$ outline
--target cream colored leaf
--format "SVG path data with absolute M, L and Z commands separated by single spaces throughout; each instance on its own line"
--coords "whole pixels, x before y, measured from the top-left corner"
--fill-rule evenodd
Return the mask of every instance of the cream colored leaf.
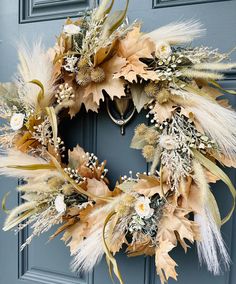
M 77 168 L 86 162 L 88 159 L 86 156 L 86 154 L 83 148 L 82 148 L 78 145 L 75 147 L 74 147 L 72 151 L 70 150 L 68 151 L 69 159 L 69 164 L 72 168 L 76 169 Z
M 109 191 L 109 189 L 107 185 L 106 185 L 104 181 L 100 181 L 94 178 L 90 179 L 87 179 L 87 191 L 97 196 L 107 196 L 111 195 L 111 191 Z
M 170 277 L 176 280 L 178 275 L 176 272 L 175 268 L 177 265 L 175 261 L 169 256 L 169 252 L 176 246 L 167 240 L 164 241 L 160 242 L 160 243 L 156 250 L 155 255 L 155 261 L 157 273 L 160 277 L 161 283 L 163 284 L 167 282 Z
M 119 42 L 117 52 L 118 55 L 126 59 L 126 63 L 118 72 L 114 77 L 119 77 L 123 76 L 123 77 L 130 82 L 137 82 L 137 75 L 141 77 L 146 80 L 149 79 L 154 80 L 158 80 L 158 76 L 154 71 L 150 71 L 146 70 L 147 65 L 140 61 L 140 58 L 148 58 L 152 57 L 152 54 L 155 50 L 155 45 L 150 38 L 143 38 L 140 30 L 141 26 L 139 24 L 133 28 L 133 30 L 128 33 L 126 37 Z
M 88 108 L 86 105 L 86 100 L 89 100 L 88 99 L 97 105 L 99 105 L 100 101 L 100 100 L 104 101 L 104 96 L 103 91 L 107 91 L 106 92 L 112 100 L 115 96 L 119 98 L 126 95 L 124 91 L 124 82 L 122 79 L 118 78 L 114 78 L 114 74 L 119 71 L 121 67 L 125 64 L 125 59 L 122 58 L 116 55 L 115 55 L 108 61 L 102 65 L 103 70 L 105 74 L 105 80 L 100 83 L 96 83 L 94 82 L 90 83 L 86 88 L 85 86 L 83 97 L 83 101 L 85 104 L 87 110 Z
M 168 191 L 168 189 L 166 185 L 163 185 L 163 189 L 161 188 L 159 179 L 153 176 L 147 176 L 144 175 L 140 176 L 140 179 L 134 187 L 133 190 L 148 197 L 152 196 L 157 193 L 161 196 Z
M 147 96 L 143 90 L 143 89 L 142 85 L 134 83 L 130 85 L 132 97 L 135 108 L 136 107 L 138 114 L 149 101 L 150 103 L 151 98 Z
M 156 238 L 161 242 L 167 240 L 176 246 L 179 239 L 181 244 L 186 251 L 188 245 L 186 245 L 185 240 L 186 239 L 192 243 L 193 243 L 195 239 L 199 239 L 198 228 L 195 222 L 188 219 L 188 214 L 190 211 L 180 208 L 175 208 L 172 204 L 167 205 L 163 211 L 163 215 L 160 221 L 158 233 Z M 175 237 L 178 232 L 179 238 Z
M 172 115 L 172 111 L 173 111 L 175 106 L 177 105 L 170 101 L 169 102 L 162 104 L 158 104 L 160 103 L 156 102 L 153 108 L 150 113 L 155 114 L 156 114 L 160 122 L 162 122 L 168 118 L 170 118 Z

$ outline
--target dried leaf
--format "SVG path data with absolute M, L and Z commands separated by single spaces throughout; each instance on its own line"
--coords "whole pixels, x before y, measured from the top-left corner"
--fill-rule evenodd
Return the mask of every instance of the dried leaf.
M 70 150 L 68 151 L 69 161 L 69 166 L 70 166 L 75 169 L 76 169 L 83 164 L 87 162 L 88 158 L 86 156 L 84 149 L 77 145 L 78 146 L 74 147 L 72 151 Z
M 188 215 L 190 211 L 180 208 L 175 208 L 171 203 L 165 207 L 163 211 L 163 215 L 160 221 L 157 239 L 159 242 L 166 241 L 166 240 L 170 242 L 176 247 L 178 240 L 176 236 L 176 232 L 178 233 L 180 242 L 184 249 L 186 250 L 188 246 L 185 242 L 185 238 L 192 243 L 193 243 L 195 239 L 199 239 L 198 227 L 196 223 L 188 219 Z
M 125 18 L 127 12 L 129 1 L 130 0 L 126 0 L 126 5 L 124 10 L 119 10 L 115 11 L 111 14 L 109 14 L 105 20 L 102 30 L 101 37 L 101 39 L 108 38 L 123 22 Z
M 150 237 L 148 236 L 142 235 L 142 238 L 136 238 L 136 241 L 128 245 L 126 252 L 127 252 L 129 257 L 133 257 L 141 255 L 145 255 L 152 256 L 155 254 L 155 248 L 151 242 Z
M 155 261 L 157 273 L 160 277 L 161 283 L 163 284 L 167 282 L 170 277 L 176 280 L 178 275 L 176 272 L 175 268 L 177 265 L 175 261 L 169 256 L 169 252 L 176 246 L 167 240 L 165 240 L 161 242 L 160 243 L 156 250 L 155 255 Z
M 87 179 L 87 192 L 90 192 L 96 195 L 97 196 L 111 196 L 111 192 L 108 187 L 103 180 L 100 181 L 94 178 L 91 179 Z
M 99 65 L 112 56 L 117 43 L 117 40 L 114 40 L 109 46 L 105 47 L 99 49 L 94 56 L 94 67 L 98 66 Z
M 162 122 L 168 118 L 170 118 L 172 116 L 172 112 L 173 112 L 176 106 L 176 104 L 170 101 L 167 101 L 169 102 L 162 104 L 158 104 L 160 103 L 156 102 L 153 108 L 149 113 L 156 114 L 160 122 Z
M 66 229 L 66 230 L 61 240 L 63 240 L 70 248 L 71 255 L 72 255 L 77 252 L 77 248 L 79 244 L 86 236 L 86 232 L 88 228 L 88 223 L 79 221 L 75 224 Z
M 89 109 L 93 110 L 97 107 L 94 106 L 98 106 L 100 102 L 100 100 L 104 101 L 104 96 L 103 91 L 107 91 L 106 92 L 112 100 L 115 97 L 121 98 L 121 97 L 126 95 L 124 91 L 124 82 L 122 79 L 118 78 L 113 78 L 115 73 L 119 71 L 121 67 L 125 64 L 125 59 L 122 58 L 116 55 L 115 55 L 108 61 L 102 65 L 103 70 L 105 73 L 105 80 L 100 83 L 96 83 L 92 82 L 88 86 L 84 88 L 83 98 L 82 102 L 83 101 L 88 111 Z
M 142 175 L 141 174 L 140 179 L 134 187 L 133 190 L 148 197 L 150 197 L 157 193 L 161 196 L 163 196 L 163 188 L 165 194 L 168 190 L 168 187 L 164 184 L 162 189 L 160 185 L 160 180 L 154 176 L 150 176 Z
M 94 16 L 97 21 L 99 21 L 103 19 L 106 15 L 107 14 L 110 12 L 113 6 L 114 2 L 114 0 L 103 0 L 100 4 L 96 11 L 96 12 Z
M 147 96 L 143 90 L 143 89 L 142 85 L 133 83 L 135 84 L 133 84 L 130 85 L 132 97 L 134 105 L 135 106 L 138 113 L 142 110 L 145 105 L 151 100 L 150 97 Z
M 154 80 L 158 80 L 158 76 L 154 71 L 150 71 L 146 70 L 147 65 L 140 61 L 140 58 L 150 58 L 155 50 L 155 45 L 150 38 L 142 38 L 142 34 L 140 31 L 141 26 L 138 25 L 133 28 L 133 30 L 128 33 L 124 39 L 120 40 L 117 50 L 117 54 L 121 57 L 125 58 L 126 62 L 118 72 L 115 76 L 117 78 L 122 76 L 130 82 L 137 82 L 137 75 L 141 77 L 146 80 L 149 79 Z

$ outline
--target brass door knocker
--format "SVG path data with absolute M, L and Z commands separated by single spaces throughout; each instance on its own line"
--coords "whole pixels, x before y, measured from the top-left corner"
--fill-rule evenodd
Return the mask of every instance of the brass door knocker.
M 127 125 L 130 121 L 134 115 L 136 109 L 134 105 L 133 104 L 131 97 L 127 96 L 129 97 L 119 98 L 121 99 L 116 98 L 115 97 L 113 101 L 107 98 L 106 101 L 106 107 L 108 114 L 111 119 L 116 125 L 120 126 L 121 135 L 125 135 L 125 125 Z M 117 119 L 117 115 L 119 116 Z

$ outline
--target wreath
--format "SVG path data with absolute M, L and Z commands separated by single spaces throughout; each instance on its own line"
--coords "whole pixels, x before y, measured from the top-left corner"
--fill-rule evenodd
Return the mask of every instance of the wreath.
M 223 79 L 223 72 L 236 67 L 229 59 L 230 53 L 223 53 L 207 47 L 192 47 L 189 43 L 205 31 L 197 21 L 176 22 L 159 28 L 147 34 L 142 34 L 140 22 L 136 21 L 129 25 L 125 20 L 128 3 L 123 11 L 112 11 L 114 1 L 104 0 L 99 7 L 91 11 L 87 11 L 83 17 L 75 21 L 68 19 L 53 48 L 46 51 L 39 40 L 31 47 L 22 44 L 18 46 L 19 58 L 18 70 L 13 83 L 3 83 L 0 87 L 0 115 L 6 122 L 1 128 L 0 142 L 2 149 L 0 160 L 0 173 L 24 180 L 17 187 L 24 202 L 10 211 L 6 209 L 6 194 L 2 202 L 3 209 L 8 213 L 4 226 L 5 231 L 15 228 L 19 231 L 30 225 L 33 231 L 21 248 L 22 249 L 36 237 L 59 224 L 51 239 L 63 233 L 62 240 L 68 245 L 73 256 L 72 271 L 89 271 L 105 255 L 110 271 L 123 283 L 114 255 L 125 246 L 128 256 L 155 255 L 156 270 L 163 284 L 171 277 L 176 279 L 176 263 L 168 253 L 179 244 L 187 251 L 189 243 L 196 243 L 200 263 L 205 263 L 208 270 L 214 274 L 219 274 L 222 267 L 229 268 L 230 259 L 220 232 L 220 226 L 229 220 L 234 210 L 236 193 L 234 185 L 218 165 L 219 163 L 228 167 L 236 167 L 236 114 L 229 105 L 227 100 L 220 97 L 225 93 L 236 94 L 234 90 L 225 90 L 215 81 Z M 147 124 L 142 123 L 136 127 L 131 147 L 142 151 L 142 155 L 150 165 L 150 172 L 133 174 L 119 178 L 114 188 L 110 188 L 107 176 L 106 162 L 99 162 L 95 154 L 86 152 L 79 146 L 68 150 L 59 134 L 58 123 L 66 115 L 75 116 L 84 104 L 86 110 L 98 111 L 100 103 L 106 98 L 120 100 L 129 96 L 138 112 L 147 108 Z M 222 219 L 209 184 L 214 183 L 220 179 L 228 186 L 233 198 L 233 205 L 228 214 Z

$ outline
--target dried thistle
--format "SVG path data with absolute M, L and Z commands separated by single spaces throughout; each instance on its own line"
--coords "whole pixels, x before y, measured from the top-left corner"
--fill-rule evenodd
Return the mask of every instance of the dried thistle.
M 143 122 L 142 124 L 140 124 L 136 127 L 135 131 L 135 135 L 141 136 L 145 135 L 146 132 L 148 128 Z
M 170 92 L 166 89 L 161 89 L 160 93 L 159 91 L 157 96 L 156 99 L 159 104 L 162 104 L 168 102 L 170 96 Z
M 152 161 L 154 156 L 155 150 L 155 148 L 151 145 L 145 145 L 142 151 L 142 154 L 147 161 Z
M 81 57 L 78 62 L 77 65 L 78 68 L 81 69 L 85 69 L 85 70 L 89 68 L 90 66 L 89 67 L 89 63 L 87 59 L 88 58 L 82 57 Z
M 158 140 L 159 134 L 156 130 L 152 129 L 149 128 L 147 132 L 146 131 L 145 140 L 146 142 L 151 145 L 155 145 L 156 144 Z
M 77 83 L 82 86 L 86 86 L 87 85 L 91 82 L 91 78 L 89 70 L 81 69 L 81 71 L 80 69 L 76 75 L 76 79 L 75 77 Z
M 91 70 L 91 80 L 94 82 L 98 83 L 104 81 L 105 77 L 105 73 L 103 69 L 101 67 L 97 67 Z
M 157 95 L 159 88 L 159 86 L 154 82 L 149 82 L 144 88 L 144 92 L 145 92 L 147 96 L 154 97 Z

